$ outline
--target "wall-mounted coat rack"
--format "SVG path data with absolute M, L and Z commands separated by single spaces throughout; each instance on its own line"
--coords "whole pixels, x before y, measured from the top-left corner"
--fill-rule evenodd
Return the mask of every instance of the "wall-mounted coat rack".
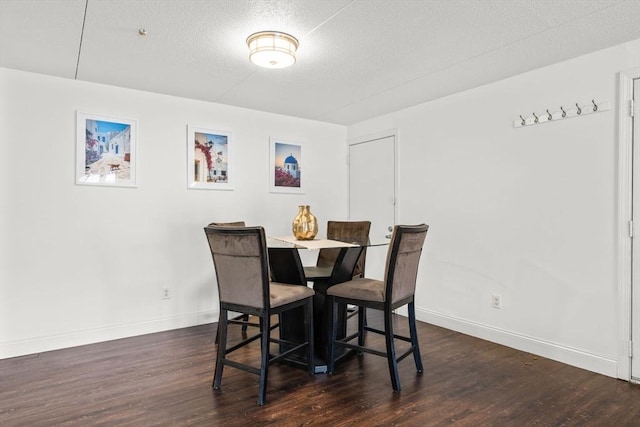
M 596 113 L 610 110 L 610 101 L 598 101 L 592 100 L 589 104 L 583 104 L 575 103 L 567 107 L 565 106 L 561 106 L 557 109 L 547 109 L 543 112 L 534 112 L 530 115 L 520 115 L 513 123 L 514 128 L 524 127 L 554 121 L 567 119 L 576 117 L 580 117 Z

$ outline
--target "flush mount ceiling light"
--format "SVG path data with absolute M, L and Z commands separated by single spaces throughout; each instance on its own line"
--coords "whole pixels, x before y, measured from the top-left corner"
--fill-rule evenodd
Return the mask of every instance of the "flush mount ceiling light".
M 262 67 L 275 69 L 287 67 L 294 64 L 296 60 L 295 54 L 299 44 L 297 39 L 289 34 L 272 31 L 264 31 L 251 34 L 246 41 L 250 51 L 249 58 L 252 63 Z

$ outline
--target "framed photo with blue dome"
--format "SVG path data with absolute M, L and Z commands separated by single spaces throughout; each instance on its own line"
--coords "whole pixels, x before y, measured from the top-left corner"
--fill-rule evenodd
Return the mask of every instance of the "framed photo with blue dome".
M 269 169 L 270 179 L 270 192 L 283 193 L 295 193 L 300 194 L 304 193 L 303 143 L 293 142 L 271 137 L 270 140 L 270 165 Z

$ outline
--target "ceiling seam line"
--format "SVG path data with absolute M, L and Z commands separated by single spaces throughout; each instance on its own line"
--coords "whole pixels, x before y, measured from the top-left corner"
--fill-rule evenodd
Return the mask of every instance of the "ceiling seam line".
M 406 81 L 402 83 L 385 89 L 372 94 L 353 102 L 349 102 L 335 109 L 314 116 L 316 120 L 323 120 L 319 118 L 331 113 L 351 106 L 363 101 L 397 89 L 406 85 L 462 64 L 469 61 L 497 51 L 506 47 L 519 43 L 523 41 L 558 28 L 568 24 L 585 18 L 616 6 L 620 4 L 620 2 L 596 10 L 576 18 L 550 27 L 542 31 L 537 32 L 505 44 L 453 63 Z
M 258 71 L 257 70 L 253 70 L 246 76 L 240 80 L 230 88 L 223 93 L 216 97 L 212 102 L 222 102 L 219 100 L 232 91 L 241 84 L 254 74 Z
M 323 21 L 313 28 L 303 36 L 299 39 L 304 39 L 322 26 L 331 20 L 336 16 L 341 13 L 352 4 L 353 4 L 355 0 L 351 0 L 350 2 L 334 13 Z
M 78 76 L 80 58 L 83 40 L 85 26 L 87 13 L 88 5 L 88 1 L 90 0 L 85 0 L 85 7 L 82 25 L 78 53 L 76 67 L 74 79 L 77 80 Z

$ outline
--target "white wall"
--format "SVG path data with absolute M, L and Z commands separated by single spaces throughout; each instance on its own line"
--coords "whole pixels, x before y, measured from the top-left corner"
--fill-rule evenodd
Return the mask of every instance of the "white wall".
M 0 68 L 0 358 L 209 322 L 217 321 L 217 300 L 212 263 L 202 228 L 210 221 L 243 220 L 252 225 L 263 225 L 270 234 L 288 234 L 299 204 L 310 204 L 322 225 L 329 219 L 346 218 L 346 167 L 328 167 L 346 156 L 346 127 L 191 100 L 4 69 Z M 76 111 L 138 119 L 138 188 L 112 188 L 75 185 Z M 236 191 L 186 190 L 186 137 L 188 124 L 231 132 L 236 151 Z M 303 142 L 307 195 L 276 194 L 268 193 L 269 136 Z M 169 286 L 172 299 L 161 300 L 161 289 Z
M 201 227 L 212 220 L 245 220 L 251 224 L 263 224 L 271 234 L 287 234 L 298 204 L 309 203 L 321 221 L 346 217 L 346 169 L 327 166 L 344 159 L 347 132 L 344 127 L 203 102 L 21 72 L 0 68 L 0 358 L 208 322 L 217 320 L 217 297 L 213 284 L 213 270 Z M 349 140 L 397 127 L 399 148 L 399 223 L 427 222 L 431 226 L 420 273 L 417 306 L 420 319 L 615 377 L 617 353 L 617 202 L 617 72 L 640 65 L 640 40 L 631 42 L 348 127 Z M 75 110 L 139 119 L 139 185 L 137 189 L 75 186 Z M 230 131 L 236 147 L 238 177 L 235 192 L 186 190 L 186 124 Z M 309 182 L 306 195 L 269 194 L 267 178 L 269 135 L 305 143 Z M 511 127 L 515 117 L 592 99 L 609 100 L 614 110 L 584 117 L 517 129 Z M 492 293 L 502 295 L 503 309 L 490 308 Z M 162 301 L 160 291 L 170 286 L 173 298 Z
M 617 84 L 619 71 L 640 66 L 640 40 L 631 42 L 351 126 L 347 138 L 356 139 L 388 129 L 398 128 L 399 160 L 399 223 L 425 222 L 430 224 L 417 293 L 417 311 L 420 319 L 615 377 L 618 344 L 616 256 L 617 237 Z M 512 128 L 514 118 L 578 103 L 587 103 L 593 99 L 610 101 L 613 111 L 521 128 Z M 501 294 L 503 309 L 491 308 L 491 294 Z

